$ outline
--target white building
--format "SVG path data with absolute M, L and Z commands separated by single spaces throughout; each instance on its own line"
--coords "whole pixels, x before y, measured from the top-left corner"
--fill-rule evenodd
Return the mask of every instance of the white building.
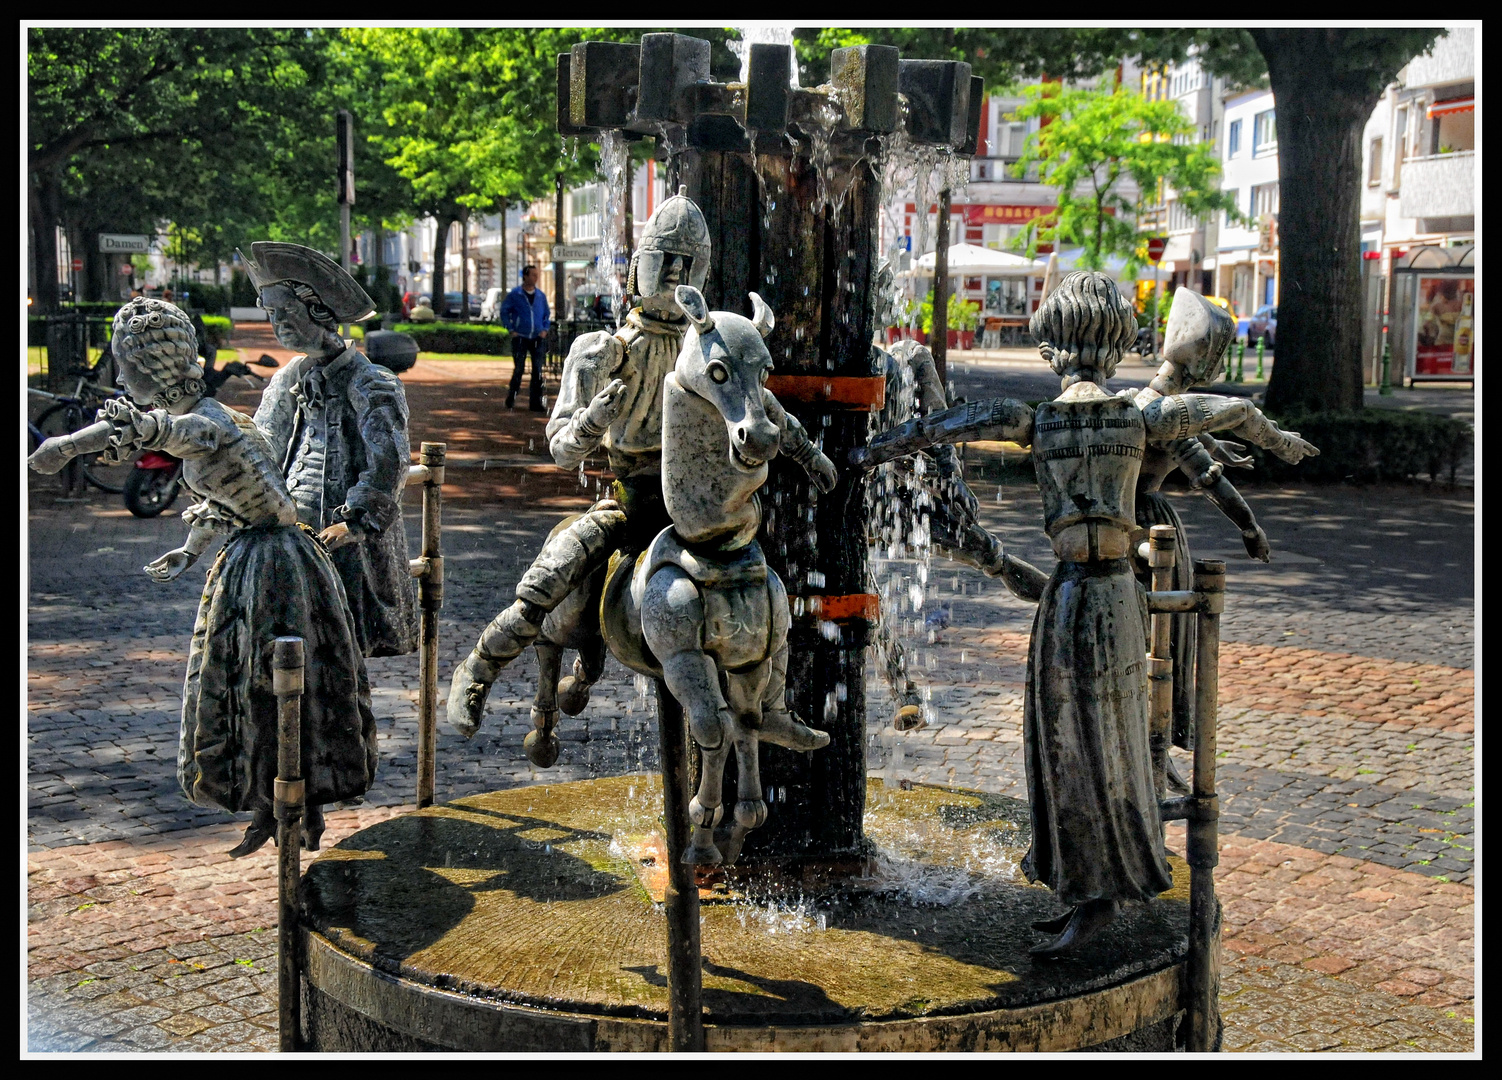
M 1397 81 L 1387 89 L 1366 126 L 1363 142 L 1362 252 L 1379 253 L 1384 274 L 1396 254 L 1416 245 L 1462 246 L 1475 242 L 1475 30 L 1456 27 L 1436 43 L 1431 55 L 1416 58 L 1400 71 Z
M 1275 102 L 1270 90 L 1249 90 L 1225 97 L 1219 150 L 1222 161 L 1222 189 L 1232 195 L 1240 212 L 1251 219 L 1250 223 L 1233 221 L 1223 213 L 1219 222 L 1214 293 L 1232 301 L 1239 315 L 1248 316 L 1264 305 L 1276 305 L 1278 296 L 1279 264 L 1276 225 L 1279 208 L 1279 168 Z

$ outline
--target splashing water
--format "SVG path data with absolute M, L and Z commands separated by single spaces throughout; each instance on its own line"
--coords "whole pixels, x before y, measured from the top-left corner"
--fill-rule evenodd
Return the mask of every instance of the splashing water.
M 735 27 L 740 39 L 727 41 L 727 46 L 741 61 L 739 82 L 747 83 L 749 75 L 751 44 L 768 44 L 794 46 L 793 26 L 771 26 L 764 25 L 753 27 Z M 799 88 L 798 68 L 794 51 L 793 61 L 789 66 L 789 85 L 794 88 Z
M 604 179 L 605 193 L 602 209 L 600 252 L 595 265 L 599 289 L 609 299 L 618 328 L 620 324 L 623 288 L 616 270 L 617 260 L 624 250 L 623 225 L 623 209 L 626 196 L 625 181 L 629 147 L 622 133 L 613 129 L 600 132 L 600 169 Z

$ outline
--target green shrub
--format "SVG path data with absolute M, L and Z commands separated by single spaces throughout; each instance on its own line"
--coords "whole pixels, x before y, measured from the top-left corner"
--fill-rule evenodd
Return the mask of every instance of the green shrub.
M 232 323 L 229 317 L 213 315 L 205 315 L 201 317 L 207 339 L 207 343 L 216 348 L 222 348 L 227 346 L 232 332 Z
M 415 323 L 398 323 L 389 329 L 413 336 L 421 351 L 437 353 L 463 353 L 504 356 L 510 355 L 510 332 L 503 327 L 485 324 Z
M 1473 450 L 1473 432 L 1470 424 L 1448 417 L 1394 409 L 1366 408 L 1357 412 L 1290 414 L 1274 418 L 1281 428 L 1295 431 L 1320 449 L 1320 455 L 1291 466 L 1257 447 L 1250 448 L 1256 464 L 1254 472 L 1231 470 L 1230 474 L 1237 485 L 1253 478 L 1271 481 L 1348 481 L 1364 483 L 1409 479 L 1420 475 L 1453 483 L 1458 467 Z
M 198 309 L 207 313 L 227 313 L 230 305 L 230 293 L 225 287 L 189 281 L 177 281 L 170 284 L 174 297 L 174 304 Z M 182 298 L 186 292 L 188 298 L 185 306 Z

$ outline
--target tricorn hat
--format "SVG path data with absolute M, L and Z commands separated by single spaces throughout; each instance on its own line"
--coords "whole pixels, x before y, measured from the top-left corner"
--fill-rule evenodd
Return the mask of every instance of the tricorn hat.
M 374 303 L 362 287 L 338 264 L 313 248 L 289 243 L 263 241 L 252 243 L 252 259 L 239 252 L 250 279 L 258 290 L 282 282 L 298 282 L 311 288 L 339 322 L 356 322 L 372 317 L 375 313 Z

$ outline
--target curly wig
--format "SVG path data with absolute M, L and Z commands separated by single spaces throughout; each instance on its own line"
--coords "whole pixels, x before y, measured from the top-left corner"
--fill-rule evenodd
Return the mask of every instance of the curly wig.
M 1029 329 L 1056 373 L 1063 376 L 1078 369 L 1099 370 L 1106 378 L 1112 375 L 1124 351 L 1135 342 L 1137 330 L 1134 309 L 1109 277 L 1097 272 L 1081 271 L 1068 274 L 1043 302 L 1031 318 Z
M 130 301 L 117 312 L 113 321 L 112 352 L 118 365 L 137 371 L 163 389 L 152 402 L 157 405 L 169 405 L 188 395 L 200 396 L 204 393 L 203 370 L 199 364 L 196 335 L 190 319 L 181 309 L 165 301 L 141 297 Z

